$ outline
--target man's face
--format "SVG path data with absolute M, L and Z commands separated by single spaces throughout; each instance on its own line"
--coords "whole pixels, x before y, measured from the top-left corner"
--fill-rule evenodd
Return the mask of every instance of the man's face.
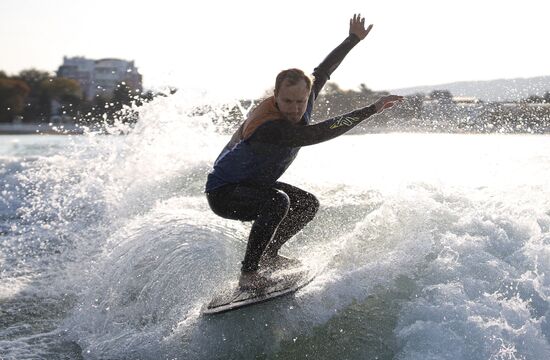
M 302 117 L 306 110 L 309 93 L 306 82 L 304 81 L 300 81 L 294 85 L 289 85 L 288 80 L 284 80 L 282 83 L 278 93 L 275 97 L 276 102 L 280 111 L 286 119 L 294 123 L 298 123 Z

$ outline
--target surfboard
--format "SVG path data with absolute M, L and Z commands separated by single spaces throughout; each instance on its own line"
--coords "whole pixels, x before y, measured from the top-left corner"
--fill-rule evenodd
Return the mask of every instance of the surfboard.
M 273 286 L 254 290 L 244 290 L 239 287 L 237 282 L 233 282 L 230 287 L 217 294 L 202 310 L 202 314 L 216 314 L 263 302 L 285 295 L 292 293 L 309 284 L 315 276 L 310 271 L 301 269 L 293 272 L 285 272 L 279 275 L 274 274 L 271 278 L 277 281 Z

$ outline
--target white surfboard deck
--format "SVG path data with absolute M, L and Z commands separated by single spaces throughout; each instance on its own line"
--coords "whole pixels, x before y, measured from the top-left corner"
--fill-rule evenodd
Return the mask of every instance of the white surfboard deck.
M 237 282 L 233 282 L 230 286 L 215 296 L 202 310 L 202 314 L 216 314 L 232 310 L 273 299 L 284 295 L 292 293 L 305 286 L 311 282 L 315 276 L 312 272 L 304 268 L 300 268 L 295 271 L 288 271 L 282 272 L 278 277 L 276 272 L 271 278 L 277 281 L 275 285 L 257 290 L 244 290 L 240 289 Z

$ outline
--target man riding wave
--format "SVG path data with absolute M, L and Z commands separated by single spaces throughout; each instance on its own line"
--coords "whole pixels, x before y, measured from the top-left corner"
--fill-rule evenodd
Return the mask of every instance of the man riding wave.
M 309 124 L 314 103 L 326 82 L 352 48 L 365 38 L 372 29 L 372 24 L 365 28 L 365 20 L 359 14 L 350 19 L 349 36 L 339 45 L 314 69 L 312 78 L 308 76 L 300 69 L 290 69 L 280 72 L 276 78 L 274 94 L 261 102 L 248 116 L 219 155 L 207 179 L 205 191 L 210 207 L 217 215 L 229 219 L 253 222 L 241 270 L 239 285 L 244 289 L 262 288 L 270 284 L 270 280 L 259 274 L 259 267 L 281 268 L 300 265 L 300 261 L 279 255 L 279 251 L 283 245 L 313 219 L 319 207 L 319 202 L 313 194 L 278 180 L 294 160 L 302 146 L 312 145 L 335 138 L 347 132 L 364 120 L 402 100 L 401 96 L 390 95 L 381 97 L 373 104 L 315 124 Z

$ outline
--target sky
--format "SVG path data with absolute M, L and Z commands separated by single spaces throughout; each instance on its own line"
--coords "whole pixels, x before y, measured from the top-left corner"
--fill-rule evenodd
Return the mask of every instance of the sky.
M 360 12 L 374 27 L 370 34 L 350 52 L 331 79 L 345 89 L 356 88 L 362 83 L 373 90 L 386 90 L 459 81 L 484 80 L 550 75 L 550 0 L 499 1 L 471 0 L 454 1 L 430 0 L 359 1 L 355 0 L 321 1 L 279 0 L 275 1 L 221 0 L 168 1 L 160 0 L 143 2 L 126 0 L 0 0 L 0 69 L 12 76 L 24 69 L 33 68 L 54 72 L 61 64 L 64 56 L 83 56 L 94 59 L 119 58 L 134 61 L 143 77 L 145 88 L 169 86 L 200 90 L 236 98 L 261 96 L 273 86 L 275 76 L 282 69 L 297 67 L 309 73 L 348 35 L 350 17 Z

